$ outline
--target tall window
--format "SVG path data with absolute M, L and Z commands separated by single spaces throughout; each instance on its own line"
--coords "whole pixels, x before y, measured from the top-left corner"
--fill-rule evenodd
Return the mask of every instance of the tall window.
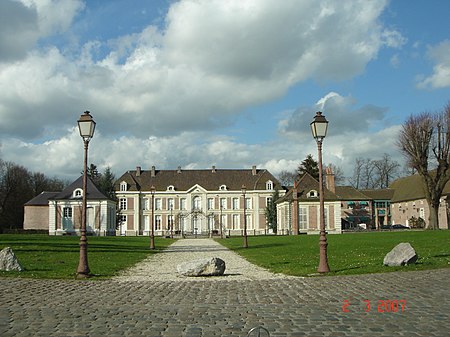
M 174 200 L 173 198 L 169 198 L 167 204 L 168 211 L 169 210 L 173 210 L 174 208 Z
M 266 189 L 269 190 L 273 190 L 273 182 L 269 180 L 269 181 L 266 182 Z
M 233 218 L 232 229 L 239 229 L 239 215 L 237 214 L 233 214 Z
M 121 182 L 120 187 L 120 191 L 127 191 L 127 183 L 125 182 Z
M 220 205 L 221 209 L 226 209 L 226 198 L 220 198 Z
M 235 210 L 239 209 L 239 199 L 237 198 L 233 198 L 232 200 L 233 210 Z
M 272 197 L 267 197 L 266 200 L 266 207 L 269 207 L 271 205 L 272 201 Z
M 299 229 L 307 229 L 308 221 L 307 212 L 307 208 L 305 207 L 299 207 Z
M 161 215 L 156 215 L 155 218 L 155 230 L 160 230 L 162 229 L 161 224 Z
M 186 210 L 187 208 L 186 202 L 186 198 L 181 198 L 180 201 L 180 209 L 182 210 Z
M 174 229 L 173 224 L 174 226 L 174 219 L 173 215 L 169 215 L 168 218 L 168 228 L 166 229 Z
M 72 208 L 70 207 L 64 207 L 63 210 L 63 217 L 66 218 L 72 218 Z
M 155 201 L 155 210 L 161 210 L 162 208 L 162 199 L 158 198 L 156 198 Z
M 120 209 L 122 210 L 126 210 L 127 208 L 127 199 L 125 198 L 120 198 L 119 203 Z
M 208 198 L 208 210 L 210 210 L 214 209 L 214 199 L 212 198 Z
M 252 202 L 251 198 L 245 198 L 245 201 L 246 209 L 250 209 L 252 208 L 252 204 L 251 200 Z
M 193 208 L 195 209 L 199 209 L 197 210 L 201 209 L 201 198 L 199 196 L 195 196 L 193 199 Z
M 145 198 L 144 201 L 144 210 L 150 210 L 150 200 L 147 198 Z

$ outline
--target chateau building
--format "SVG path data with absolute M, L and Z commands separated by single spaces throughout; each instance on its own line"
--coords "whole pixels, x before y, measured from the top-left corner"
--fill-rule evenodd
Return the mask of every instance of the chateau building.
M 154 222 L 154 234 L 158 236 L 181 235 L 242 235 L 245 222 L 248 235 L 258 235 L 268 233 L 268 227 L 265 216 L 265 210 L 275 190 L 279 190 L 283 196 L 284 191 L 276 178 L 268 171 L 264 169 L 257 169 L 255 165 L 250 169 L 217 169 L 213 166 L 210 170 L 182 170 L 180 166 L 175 170 L 157 170 L 154 166 L 149 170 L 142 170 L 140 166 L 134 170 L 125 172 L 116 182 L 115 189 L 120 209 L 119 213 L 118 234 L 123 235 L 150 235 L 152 218 Z

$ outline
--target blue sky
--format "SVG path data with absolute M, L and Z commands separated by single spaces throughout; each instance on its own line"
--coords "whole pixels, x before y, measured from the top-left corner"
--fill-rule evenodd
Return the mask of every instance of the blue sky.
M 117 175 L 141 165 L 144 170 L 154 165 L 159 169 L 190 168 L 250 168 L 253 164 L 277 174 L 283 170 L 294 170 L 309 153 L 316 157 L 317 149 L 308 127 L 317 110 L 322 110 L 329 121 L 329 133 L 324 144 L 324 161 L 342 167 L 346 176 L 351 176 L 355 158 L 379 159 L 385 152 L 403 164 L 402 158 L 395 144 L 400 126 L 410 114 L 440 110 L 450 101 L 450 0 L 418 1 L 314 0 L 154 0 L 150 1 L 138 0 L 5 0 L 0 3 L 0 158 L 49 175 L 72 179 L 78 176 L 82 162 L 82 144 L 76 128 L 76 121 L 85 110 L 90 110 L 97 123 L 97 130 L 90 147 L 90 160 L 102 169 L 109 165 Z

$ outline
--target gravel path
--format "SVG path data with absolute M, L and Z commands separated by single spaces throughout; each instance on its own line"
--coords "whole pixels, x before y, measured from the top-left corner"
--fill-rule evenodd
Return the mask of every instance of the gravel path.
M 206 278 L 208 281 L 239 280 L 259 280 L 276 279 L 297 278 L 295 277 L 272 273 L 262 268 L 252 264 L 230 250 L 211 239 L 182 239 L 177 241 L 160 253 L 154 254 L 126 271 L 113 279 L 120 282 L 139 281 L 204 281 Z M 225 261 L 226 267 L 224 276 L 214 277 L 186 277 L 178 274 L 176 268 L 179 263 L 210 257 L 217 257 Z

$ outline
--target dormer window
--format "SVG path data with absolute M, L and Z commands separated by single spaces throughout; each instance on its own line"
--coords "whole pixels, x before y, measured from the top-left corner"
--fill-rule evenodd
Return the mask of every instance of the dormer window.
M 273 190 L 273 182 L 270 180 L 266 182 L 266 190 Z
M 173 185 L 169 185 L 167 188 L 167 191 L 175 191 L 175 187 Z
M 73 191 L 73 197 L 76 198 L 81 198 L 83 195 L 83 190 L 79 188 Z
M 307 198 L 317 198 L 318 196 L 318 192 L 316 190 L 312 190 L 307 193 Z
M 120 191 L 125 192 L 123 191 L 127 191 L 128 187 L 127 183 L 123 181 L 123 182 L 120 183 Z
M 221 185 L 219 188 L 220 191 L 227 191 L 227 186 L 225 185 Z

